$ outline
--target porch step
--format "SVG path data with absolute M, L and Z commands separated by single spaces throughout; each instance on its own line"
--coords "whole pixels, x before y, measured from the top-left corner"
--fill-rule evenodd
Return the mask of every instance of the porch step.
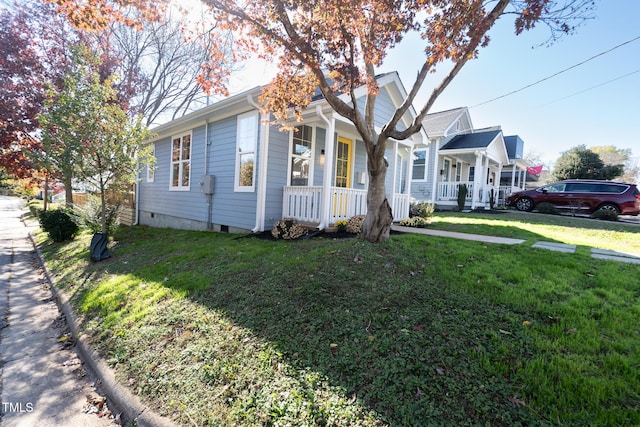
M 303 222 L 298 222 L 298 224 L 302 226 L 304 228 L 309 231 L 318 231 L 319 229 L 319 223 Z

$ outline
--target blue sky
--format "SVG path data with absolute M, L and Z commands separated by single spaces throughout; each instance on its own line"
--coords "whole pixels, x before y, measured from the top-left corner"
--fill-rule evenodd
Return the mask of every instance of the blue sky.
M 512 20 L 503 17 L 490 32 L 491 40 L 489 46 L 481 50 L 478 58 L 468 63 L 440 97 L 431 111 L 435 112 L 462 106 L 472 107 L 470 113 L 475 128 L 500 125 L 506 135 L 517 134 L 525 141 L 525 152 L 536 151 L 547 164 L 553 163 L 562 152 L 580 144 L 588 146 L 608 145 L 632 149 L 634 156 L 640 156 L 640 39 L 625 45 L 575 68 L 520 92 L 480 106 L 476 105 L 535 82 L 640 36 L 640 0 L 602 0 L 596 3 L 595 19 L 587 21 L 572 35 L 568 35 L 549 47 L 538 46 L 548 38 L 548 30 L 544 25 L 515 37 Z M 387 59 L 381 71 L 398 70 L 405 85 L 410 86 L 422 60 L 416 53 L 420 51 L 419 39 L 406 39 Z M 420 99 L 424 101 L 433 86 L 439 82 L 440 73 L 436 73 L 428 81 Z M 634 74 L 609 83 L 604 83 L 630 73 Z
M 480 106 L 476 105 L 523 87 L 584 61 L 611 48 L 640 36 L 640 0 L 601 0 L 596 3 L 595 18 L 587 21 L 572 35 L 567 35 L 551 46 L 541 46 L 549 37 L 549 31 L 543 24 L 516 37 L 513 28 L 513 21 L 508 16 L 501 18 L 490 32 L 491 40 L 489 46 L 481 50 L 478 58 L 469 62 L 440 97 L 431 110 L 435 112 L 463 106 L 469 107 L 474 128 L 500 125 L 505 135 L 518 134 L 525 142 L 525 154 L 531 151 L 537 153 L 548 167 L 552 165 L 561 153 L 579 144 L 584 144 L 588 147 L 606 145 L 632 149 L 634 157 L 640 156 L 640 39 L 625 45 L 573 69 L 520 92 Z M 424 58 L 422 41 L 415 35 L 407 38 L 391 52 L 379 72 L 397 71 L 408 90 Z M 233 92 L 260 84 L 266 84 L 274 71 L 272 64 L 249 64 L 246 70 L 232 76 L 231 87 Z M 440 64 L 437 72 L 428 78 L 414 106 L 419 109 L 450 64 Z M 632 72 L 637 73 L 606 84 L 602 84 Z

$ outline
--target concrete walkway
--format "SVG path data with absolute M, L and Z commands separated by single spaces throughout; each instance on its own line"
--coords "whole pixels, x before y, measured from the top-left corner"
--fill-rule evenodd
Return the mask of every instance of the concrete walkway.
M 392 225 L 392 230 L 402 232 L 460 239 L 480 242 L 511 245 L 523 244 L 527 240 L 491 236 L 465 233 L 453 232 L 423 228 L 407 227 L 396 225 Z M 591 248 L 591 258 L 636 264 L 640 264 L 640 257 L 633 254 L 595 248 Z M 575 253 L 576 249 L 576 245 L 565 244 L 554 242 L 538 241 L 533 244 L 532 248 L 549 250 L 551 251 L 567 253 Z
M 99 394 L 73 349 L 73 340 L 70 336 L 65 319 L 60 313 L 34 253 L 32 244 L 28 237 L 29 229 L 22 224 L 19 215 L 23 213 L 10 203 L 6 197 L 0 200 L 0 312 L 2 320 L 0 324 L 0 391 L 1 401 L 0 414 L 2 427 L 50 427 L 61 426 L 76 427 L 117 425 L 108 416 L 98 417 L 98 406 L 107 411 L 103 396 Z
M 447 237 L 459 239 L 491 243 L 511 245 L 522 244 L 526 240 L 491 236 L 456 232 L 455 232 L 413 227 L 407 227 L 396 225 L 392 225 L 393 230 L 401 232 L 422 234 L 443 237 Z

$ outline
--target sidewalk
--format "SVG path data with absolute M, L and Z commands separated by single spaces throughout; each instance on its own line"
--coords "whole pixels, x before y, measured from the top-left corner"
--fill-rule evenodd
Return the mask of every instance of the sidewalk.
M 117 425 L 109 416 L 98 417 L 98 405 L 103 411 L 107 410 L 105 399 L 99 394 L 73 349 L 73 340 L 68 332 L 65 317 L 59 313 L 57 306 L 34 253 L 32 244 L 28 237 L 29 229 L 22 224 L 14 212 L 4 211 L 0 228 L 0 309 L 3 319 L 0 332 L 1 422 L 3 427 L 50 427 L 54 426 L 76 427 L 95 426 L 99 427 Z

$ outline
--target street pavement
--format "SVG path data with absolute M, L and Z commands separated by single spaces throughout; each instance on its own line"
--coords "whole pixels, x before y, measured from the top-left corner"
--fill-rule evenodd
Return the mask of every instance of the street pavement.
M 97 411 L 107 409 L 104 399 L 96 388 L 95 382 L 84 368 L 75 351 L 65 318 L 59 311 L 28 236 L 30 229 L 20 220 L 23 204 L 19 198 L 0 196 L 0 426 L 5 427 L 82 427 L 95 426 L 99 427 L 117 425 L 109 415 L 99 417 Z

